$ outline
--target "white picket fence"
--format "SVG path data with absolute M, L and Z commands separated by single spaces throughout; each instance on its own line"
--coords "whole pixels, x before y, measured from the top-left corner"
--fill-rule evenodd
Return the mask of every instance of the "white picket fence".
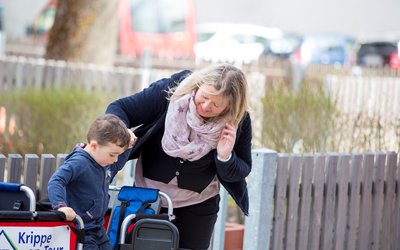
M 379 113 L 383 118 L 385 113 L 395 114 L 400 112 L 400 76 L 347 76 L 327 75 L 325 79 L 325 85 L 328 92 L 335 102 L 338 109 L 344 113 L 358 113 L 362 111 L 366 112 L 371 116 Z
M 169 72 L 161 70 L 153 71 L 147 68 L 117 67 L 110 67 L 99 65 L 88 64 L 51 60 L 47 60 L 40 58 L 32 58 L 13 56 L 2 56 L 0 59 L 0 93 L 17 89 L 30 87 L 39 89 L 46 88 L 53 88 L 71 86 L 78 87 L 84 90 L 91 91 L 97 90 L 107 93 L 111 92 L 115 93 L 119 96 L 124 96 L 138 91 L 149 84 L 153 80 L 159 77 L 167 76 Z
M 399 146 L 400 136 L 399 132 L 400 120 L 400 76 L 367 76 L 327 75 L 325 79 L 325 87 L 335 104 L 337 109 L 341 115 L 335 119 L 343 135 L 348 133 L 349 137 L 337 135 L 336 141 L 341 151 L 356 150 L 354 141 L 362 142 L 370 151 L 378 151 L 383 149 L 396 151 L 400 150 Z

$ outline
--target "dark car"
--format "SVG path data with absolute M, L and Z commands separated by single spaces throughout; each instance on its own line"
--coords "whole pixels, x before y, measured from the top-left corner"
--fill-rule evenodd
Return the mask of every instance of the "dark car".
M 389 67 L 395 69 L 400 70 L 400 57 L 399 52 L 400 40 L 396 40 L 392 41 L 374 41 L 361 43 L 359 49 L 357 53 L 357 64 L 362 66 L 371 67 Z

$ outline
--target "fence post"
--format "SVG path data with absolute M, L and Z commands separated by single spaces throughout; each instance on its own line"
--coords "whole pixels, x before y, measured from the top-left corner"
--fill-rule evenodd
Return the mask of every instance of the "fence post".
M 34 87 L 39 90 L 43 88 L 43 81 L 45 73 L 46 60 L 42 59 L 38 59 L 33 66 L 34 76 L 33 75 L 34 81 Z
M 9 154 L 8 157 L 8 181 L 6 182 L 13 183 L 21 183 L 22 167 L 22 156 L 19 154 Z
M 224 248 L 225 236 L 225 228 L 227 213 L 228 193 L 225 188 L 221 185 L 220 194 L 220 208 L 218 214 L 217 220 L 214 227 L 214 235 L 213 235 L 211 244 L 212 246 L 211 250 L 223 250 Z
M 43 199 L 48 198 L 48 192 L 47 188 L 48 182 L 52 175 L 54 171 L 53 167 L 55 163 L 55 159 L 54 155 L 50 154 L 42 154 L 41 158 L 40 175 L 40 184 L 39 195 L 39 199 Z
M 250 250 L 269 249 L 270 243 L 271 228 L 273 216 L 274 186 L 276 177 L 277 163 L 277 152 L 265 148 L 263 149 L 252 150 L 252 156 L 253 164 L 252 171 L 249 177 L 248 187 L 250 203 L 249 214 L 245 221 L 245 228 L 243 249 Z
M 6 157 L 2 154 L 0 154 L 0 181 L 3 182 L 4 182 L 5 164 L 5 161 Z
M 34 154 L 27 154 L 25 155 L 24 172 L 24 184 L 30 188 L 32 189 L 36 196 L 37 196 L 37 183 L 38 165 L 39 159 L 38 155 Z
M 17 89 L 21 89 L 26 86 L 24 82 L 24 75 L 26 74 L 22 73 L 25 71 L 27 63 L 26 60 L 26 58 L 22 57 L 18 57 L 16 61 L 15 70 L 15 85 Z
M 15 63 L 16 65 L 15 59 L 13 56 L 8 62 L 5 71 L 5 77 L 3 80 L 2 84 L 5 84 L 6 88 L 13 89 L 14 89 L 13 84 L 15 73 Z
M 3 82 L 5 78 L 5 71 L 7 66 L 6 65 L 7 60 L 2 57 L 0 59 L 0 78 L 1 82 Z M 0 84 L 0 93 L 3 93 L 5 91 L 4 86 L 4 84 Z
M 57 170 L 60 166 L 64 164 L 65 160 L 65 159 L 68 154 L 57 154 L 56 157 L 56 168 Z

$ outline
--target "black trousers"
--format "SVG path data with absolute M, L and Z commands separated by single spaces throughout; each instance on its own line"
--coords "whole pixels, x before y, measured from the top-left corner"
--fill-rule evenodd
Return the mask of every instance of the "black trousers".
M 180 248 L 196 250 L 204 250 L 208 249 L 219 209 L 220 196 L 218 195 L 201 203 L 185 207 L 179 208 L 174 208 L 174 212 L 176 219 L 174 222 L 179 231 L 179 246 Z M 162 208 L 161 213 L 166 213 L 167 209 Z

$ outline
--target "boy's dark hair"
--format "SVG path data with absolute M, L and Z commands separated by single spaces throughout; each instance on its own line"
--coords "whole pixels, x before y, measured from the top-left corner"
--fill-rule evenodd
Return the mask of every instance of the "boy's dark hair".
M 109 143 L 115 144 L 120 147 L 127 148 L 129 145 L 130 139 L 130 135 L 125 124 L 115 115 L 111 114 L 105 114 L 98 117 L 91 125 L 87 134 L 87 139 L 89 143 L 93 140 L 97 141 L 98 144 L 103 146 Z

